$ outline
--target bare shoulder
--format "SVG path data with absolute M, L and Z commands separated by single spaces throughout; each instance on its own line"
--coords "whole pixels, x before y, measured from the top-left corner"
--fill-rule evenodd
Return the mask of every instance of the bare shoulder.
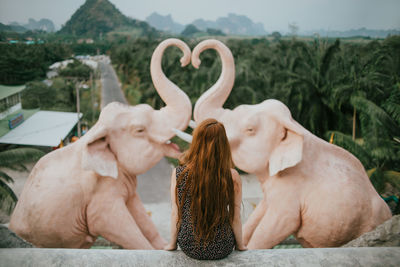
M 176 168 L 174 168 L 171 175 L 171 185 L 175 185 L 176 181 Z
M 171 175 L 171 179 L 176 176 L 176 169 L 175 167 L 172 171 Z

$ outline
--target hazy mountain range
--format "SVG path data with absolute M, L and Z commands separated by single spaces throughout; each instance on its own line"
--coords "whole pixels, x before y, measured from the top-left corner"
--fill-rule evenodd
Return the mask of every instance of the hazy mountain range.
M 34 19 L 30 18 L 27 23 L 23 24 L 24 23 L 13 22 L 8 25 L 1 24 L 0 27 L 0 31 L 13 31 L 18 33 L 22 33 L 27 31 L 29 30 L 36 31 L 34 30 L 39 30 L 47 32 L 54 32 L 55 30 L 55 26 L 53 22 L 51 20 L 47 19 L 39 19 L 41 20 L 37 21 Z
M 391 30 L 383 30 L 371 29 L 361 28 L 359 29 L 353 29 L 345 31 L 326 30 L 322 29 L 314 31 L 307 31 L 299 33 L 302 35 L 311 36 L 319 33 L 320 37 L 339 37 L 344 38 L 360 36 L 364 37 L 379 38 L 385 38 L 389 35 L 400 35 L 400 30 L 393 29 Z
M 153 27 L 159 30 L 172 33 L 179 34 L 184 30 L 185 26 L 186 25 L 180 24 L 178 23 L 173 20 L 171 15 L 169 15 L 163 16 L 155 12 L 154 12 L 146 18 L 146 22 L 150 24 Z
M 103 34 L 114 31 L 121 32 L 133 32 L 137 36 L 150 36 L 159 35 L 160 31 L 178 34 L 182 34 L 185 30 L 198 31 L 202 32 L 207 35 L 224 35 L 263 36 L 268 34 L 262 23 L 255 23 L 249 18 L 243 15 L 239 15 L 230 13 L 225 17 L 220 17 L 214 21 L 206 20 L 200 18 L 187 25 L 180 24 L 174 21 L 171 15 L 164 16 L 155 12 L 148 16 L 145 21 L 130 18 L 121 13 L 112 3 L 107 0 L 86 0 L 64 25 L 58 33 L 69 34 L 77 36 L 95 37 L 99 37 Z M 318 34 L 322 37 L 350 37 L 359 36 L 377 38 L 384 38 L 390 35 L 400 35 L 400 30 L 374 30 L 363 28 L 359 29 L 345 31 L 321 30 L 297 32 L 297 35 L 302 35 L 311 36 Z M 42 30 L 47 32 L 51 32 L 55 31 L 54 23 L 48 19 L 42 19 L 38 21 L 30 18 L 27 24 L 14 22 L 9 25 L 0 24 L 0 31 L 7 32 L 15 32 L 22 33 L 29 30 Z M 270 33 L 275 29 L 268 29 Z
M 267 33 L 264 28 L 263 24 L 259 23 L 255 23 L 250 19 L 243 15 L 238 15 L 230 13 L 227 17 L 223 17 L 219 18 L 215 21 L 201 19 L 197 19 L 189 24 L 196 26 L 199 30 L 203 31 L 207 31 L 207 29 L 215 29 L 220 30 L 227 35 L 266 35 Z M 159 30 L 179 34 L 185 29 L 188 25 L 179 24 L 172 19 L 171 15 L 163 16 L 155 12 L 146 18 L 146 20 L 149 24 Z

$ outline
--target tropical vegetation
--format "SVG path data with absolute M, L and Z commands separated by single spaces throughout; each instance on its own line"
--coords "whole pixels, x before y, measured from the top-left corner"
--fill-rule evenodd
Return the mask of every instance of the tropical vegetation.
M 388 184 L 397 189 L 395 193 L 399 197 L 400 183 L 400 35 L 390 36 L 383 40 L 363 39 L 321 39 L 317 37 L 304 38 L 286 37 L 274 32 L 270 37 L 260 38 L 233 38 L 226 36 L 218 36 L 230 49 L 235 58 L 236 74 L 235 86 L 225 104 L 226 108 L 233 108 L 241 104 L 255 104 L 270 98 L 279 99 L 289 107 L 295 119 L 314 134 L 345 148 L 358 157 L 368 172 L 374 185 L 380 193 L 387 191 Z M 60 73 L 61 77 L 53 80 L 53 84 L 49 87 L 42 83 L 49 66 L 53 63 L 70 57 L 74 54 L 88 54 L 105 53 L 109 54 L 119 77 L 126 97 L 131 104 L 147 103 L 158 109 L 164 105 L 153 86 L 150 75 L 150 59 L 155 48 L 164 38 L 149 35 L 139 38 L 115 32 L 118 27 L 107 33 L 105 40 L 97 40 L 93 43 L 79 43 L 78 37 L 73 34 L 48 34 L 46 43 L 30 45 L 24 44 L 0 44 L 0 84 L 22 84 L 29 82 L 23 98 L 23 106 L 55 110 L 75 110 L 75 86 L 69 77 L 83 75 L 86 80 L 90 73 L 76 62 Z M 221 69 L 221 62 L 215 51 L 207 50 L 201 56 L 202 63 L 200 69 L 194 69 L 191 65 L 181 69 L 179 62 L 181 51 L 176 48 L 169 48 L 163 59 L 163 69 L 167 76 L 188 94 L 193 104 L 218 79 Z M 93 109 L 92 91 L 82 90 L 83 102 L 89 107 L 84 112 L 91 123 L 95 121 L 98 115 L 98 110 Z M 200 40 L 189 32 L 190 37 L 182 38 L 193 48 Z M 87 1 L 88 5 L 96 2 Z
M 400 190 L 400 36 L 391 36 L 382 41 L 356 42 L 314 38 L 304 41 L 293 38 L 223 39 L 235 57 L 236 73 L 235 85 L 224 107 L 233 108 L 241 104 L 255 104 L 270 98 L 279 99 L 289 107 L 294 118 L 314 134 L 347 149 L 359 158 L 370 175 L 373 183 L 379 192 L 383 192 L 387 183 Z M 137 39 L 128 43 L 112 47 L 110 55 L 113 63 L 118 72 L 125 93 L 132 104 L 147 103 L 156 108 L 164 106 L 152 85 L 149 69 L 149 65 L 152 53 L 160 40 L 144 39 Z M 188 94 L 193 104 L 218 78 L 221 70 L 220 60 L 215 51 L 207 50 L 201 55 L 202 65 L 198 70 L 190 66 L 181 69 L 179 62 L 181 52 L 175 48 L 170 48 L 163 58 L 163 69 L 167 76 Z M 189 39 L 185 41 L 193 48 L 200 41 Z
M 13 191 L 9 186 L 8 183 L 13 183 L 13 178 L 8 175 L 4 170 L 4 168 L 14 170 L 22 171 L 27 170 L 25 164 L 27 163 L 34 162 L 45 154 L 40 150 L 32 148 L 14 148 L 0 152 L 0 210 L 5 212 L 9 214 L 13 209 L 17 201 L 17 197 Z
M 26 88 L 22 93 L 21 103 L 24 109 L 35 109 L 59 111 L 70 112 L 77 112 L 77 89 L 79 86 L 80 104 L 80 110 L 83 114 L 82 120 L 90 126 L 94 124 L 99 114 L 98 104 L 99 100 L 99 97 L 93 81 L 97 74 L 91 68 L 77 60 L 74 59 L 73 62 L 68 64 L 67 67 L 59 71 L 59 76 L 51 80 L 51 85 L 47 85 L 41 81 L 31 81 L 26 84 Z M 97 102 L 97 109 L 95 106 Z

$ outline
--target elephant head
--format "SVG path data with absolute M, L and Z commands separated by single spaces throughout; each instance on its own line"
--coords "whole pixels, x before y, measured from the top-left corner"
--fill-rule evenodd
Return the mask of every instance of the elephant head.
M 192 53 L 192 65 L 197 69 L 201 62 L 199 58 L 201 52 L 210 48 L 215 49 L 221 57 L 222 65 L 222 72 L 216 84 L 206 91 L 197 101 L 194 110 L 194 118 L 197 124 L 207 118 L 214 118 L 224 124 L 231 147 L 233 160 L 236 166 L 249 173 L 265 176 L 267 170 L 271 176 L 285 169 L 296 165 L 302 160 L 303 142 L 303 136 L 306 130 L 292 119 L 289 109 L 282 103 L 276 100 L 268 100 L 256 105 L 242 105 L 237 107 L 233 110 L 225 109 L 222 106 L 228 97 L 233 87 L 235 76 L 235 69 L 233 56 L 228 48 L 222 42 L 215 40 L 205 40 L 197 45 Z
M 151 76 L 155 87 L 166 106 L 157 111 L 145 103 L 135 106 L 129 106 L 118 103 L 109 103 L 102 111 L 96 125 L 79 141 L 83 147 L 82 163 L 84 169 L 93 171 L 102 176 L 118 177 L 118 170 L 120 166 L 131 174 L 140 174 L 145 172 L 155 164 L 165 155 L 174 157 L 178 156 L 177 146 L 168 141 L 175 135 L 173 129 L 185 130 L 190 120 L 192 107 L 188 96 L 165 76 L 161 67 L 162 56 L 166 48 L 170 46 L 178 46 L 184 54 L 181 60 L 182 66 L 186 66 L 190 61 L 191 50 L 185 43 L 177 39 L 167 39 L 158 45 L 153 54 L 151 61 Z

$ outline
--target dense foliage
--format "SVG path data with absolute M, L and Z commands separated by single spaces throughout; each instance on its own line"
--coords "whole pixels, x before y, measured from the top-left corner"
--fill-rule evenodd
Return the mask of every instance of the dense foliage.
M 14 170 L 27 170 L 24 164 L 36 161 L 45 154 L 40 150 L 32 148 L 12 148 L 7 150 L 0 152 L 0 168 L 2 168 L 0 171 L 0 210 L 8 213 L 6 214 L 10 214 L 14 206 L 17 201 L 17 197 L 7 183 L 13 183 L 13 179 L 5 171 L 4 173 L 4 168 Z
M 270 98 L 279 99 L 288 106 L 296 120 L 313 133 L 347 149 L 359 158 L 364 165 L 378 191 L 382 192 L 387 182 L 400 189 L 400 36 L 393 36 L 381 41 L 376 40 L 365 42 L 311 39 L 299 40 L 275 36 L 269 39 L 230 39 L 223 37 L 225 43 L 231 50 L 235 58 L 236 74 L 235 86 L 225 104 L 226 108 L 233 108 L 241 104 L 255 104 Z M 44 79 L 48 66 L 56 61 L 70 57 L 74 53 L 109 53 L 120 78 L 125 95 L 131 104 L 147 103 L 158 109 L 164 105 L 153 86 L 149 72 L 151 55 L 162 39 L 140 38 L 133 39 L 117 37 L 113 43 L 106 40 L 92 44 L 78 44 L 74 38 L 72 44 L 58 43 L 36 45 L 14 44 L 0 44 L 0 84 L 21 84 L 31 81 Z M 168 77 L 187 93 L 193 103 L 219 78 L 222 63 L 214 50 L 208 50 L 201 54 L 202 64 L 198 70 L 190 66 L 181 69 L 179 62 L 181 51 L 176 48 L 169 48 L 163 58 L 163 70 Z M 23 98 L 23 107 L 53 110 L 76 111 L 75 83 L 70 78 L 76 76 L 88 80 L 89 70 L 75 62 L 62 72 L 63 77 L 54 80 L 50 88 L 41 82 L 28 83 Z M 92 124 L 98 116 L 98 109 L 92 106 L 100 98 L 91 90 L 81 90 L 82 109 L 85 120 Z M 186 42 L 193 48 L 200 41 L 189 38 Z
M 60 71 L 60 76 L 52 80 L 52 84 L 49 86 L 40 81 L 34 81 L 26 84 L 26 88 L 22 93 L 22 107 L 25 109 L 36 109 L 71 112 L 76 112 L 77 108 L 76 104 L 77 102 L 76 89 L 77 85 L 79 87 L 80 103 L 80 110 L 83 114 L 83 122 L 93 126 L 99 114 L 98 109 L 93 106 L 97 103 L 98 107 L 99 98 L 96 93 L 90 78 L 93 72 L 89 67 L 76 60 L 71 63 L 68 66 Z
M 54 80 L 51 87 L 40 81 L 26 83 L 26 89 L 22 93 L 22 107 L 25 109 L 34 109 L 38 108 L 42 110 L 69 111 L 71 112 L 76 110 L 75 99 L 75 93 L 74 84 L 59 78 Z
M 67 46 L 58 44 L 35 44 L 31 45 L 23 44 L 0 44 L 0 84 L 9 85 L 23 84 L 29 81 L 40 79 L 45 79 L 48 68 L 52 63 L 63 60 L 71 55 L 71 51 Z
M 348 42 L 342 43 L 338 40 L 323 40 L 316 39 L 312 41 L 284 40 L 277 38 L 272 43 L 266 39 L 233 39 L 224 41 L 235 56 L 236 74 L 235 85 L 225 105 L 229 109 L 242 104 L 255 104 L 270 98 L 279 99 L 289 107 L 294 118 L 309 130 L 318 136 L 328 140 L 333 136 L 333 142 L 344 147 L 357 156 L 363 163 L 378 190 L 382 191 L 386 180 L 400 189 L 400 36 L 393 36 L 381 41 L 371 41 L 367 43 Z M 131 104 L 147 103 L 159 109 L 163 104 L 152 84 L 149 69 L 151 55 L 160 40 L 138 39 L 126 44 L 113 47 L 111 51 L 111 58 L 117 69 L 127 97 Z M 220 60 L 215 51 L 207 50 L 201 56 L 202 64 L 198 71 L 190 66 L 181 69 L 179 62 L 181 52 L 175 48 L 170 48 L 163 57 L 163 69 L 167 76 L 188 94 L 193 104 L 219 77 L 221 69 Z M 187 39 L 188 43 L 192 48 L 198 43 Z
M 59 75 L 63 77 L 70 78 L 75 78 L 79 80 L 88 80 L 90 77 L 90 73 L 93 71 L 87 65 L 83 64 L 79 61 L 77 60 L 73 60 L 73 62 L 69 63 L 67 67 L 59 71 Z

